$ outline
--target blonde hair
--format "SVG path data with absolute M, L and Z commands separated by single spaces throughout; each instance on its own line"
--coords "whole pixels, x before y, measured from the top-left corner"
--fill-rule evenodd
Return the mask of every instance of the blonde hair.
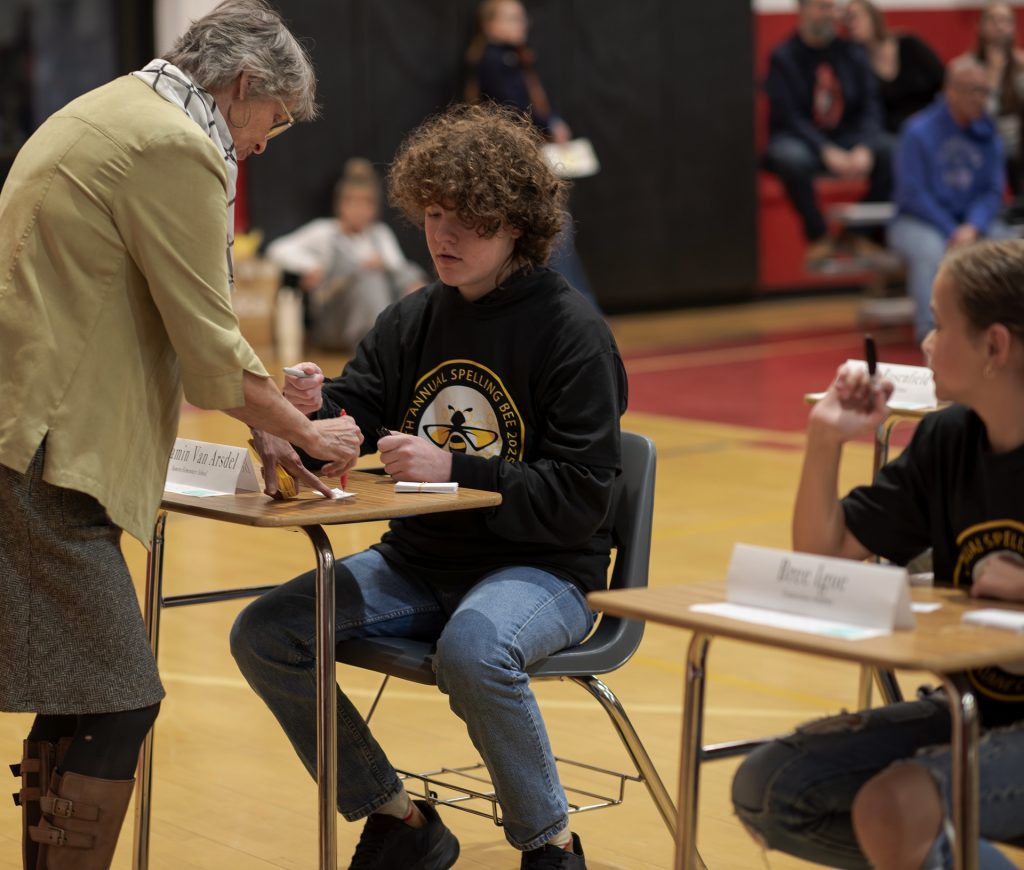
M 336 184 L 334 190 L 334 195 L 336 200 L 342 196 L 346 189 L 357 188 L 370 191 L 379 199 L 382 192 L 382 186 L 380 178 L 372 163 L 368 159 L 361 157 L 351 157 L 345 162 L 342 175 Z
M 984 241 L 954 250 L 943 259 L 942 268 L 951 278 L 957 300 L 970 326 L 979 332 L 996 323 L 1002 324 L 1019 339 L 1024 340 L 1024 240 Z

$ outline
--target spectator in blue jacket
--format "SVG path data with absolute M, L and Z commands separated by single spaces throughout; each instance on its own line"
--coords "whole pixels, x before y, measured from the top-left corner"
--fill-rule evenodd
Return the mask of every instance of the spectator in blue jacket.
M 907 121 L 896 157 L 894 173 L 897 214 L 888 230 L 888 245 L 906 261 L 908 292 L 915 301 L 915 334 L 920 342 L 932 328 L 930 305 L 932 285 L 940 263 L 947 250 L 975 242 L 982 237 L 1008 238 L 1013 232 L 998 219 L 1005 184 L 1004 149 L 986 105 L 991 90 L 984 68 L 974 57 L 965 55 L 952 61 L 947 68 L 946 83 L 942 97 Z
M 766 88 L 770 103 L 770 136 L 765 165 L 779 176 L 791 201 L 801 217 L 808 245 L 807 262 L 812 266 L 831 257 L 835 248 L 813 190 L 814 176 L 825 173 L 844 178 L 871 178 L 865 201 L 886 201 L 890 193 L 890 159 L 894 139 L 883 130 L 881 109 L 875 77 L 862 47 L 837 36 L 840 12 L 838 0 L 799 0 L 799 19 L 796 33 L 772 51 Z

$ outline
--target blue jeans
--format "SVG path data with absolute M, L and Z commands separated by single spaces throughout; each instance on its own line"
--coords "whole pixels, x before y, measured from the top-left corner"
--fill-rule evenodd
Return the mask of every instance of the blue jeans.
M 918 700 L 832 717 L 803 725 L 793 733 L 754 750 L 737 769 L 732 788 L 733 804 L 740 819 L 765 845 L 822 865 L 845 868 L 869 868 L 856 840 L 849 815 L 853 800 L 862 785 L 893 763 L 912 760 L 929 768 L 935 778 L 949 814 L 951 793 L 950 716 L 943 695 L 934 692 Z M 980 823 L 982 836 L 995 839 L 1010 839 L 1024 834 L 1024 726 L 987 732 L 980 744 Z M 983 870 L 1001 870 L 1014 867 L 989 842 L 980 842 L 980 865 Z M 926 868 L 952 867 L 950 845 L 942 833 L 933 846 Z
M 933 224 L 909 215 L 898 215 L 888 227 L 887 236 L 888 247 L 902 256 L 906 265 L 908 294 L 915 302 L 914 327 L 916 340 L 921 343 L 934 326 L 930 306 L 932 286 L 942 260 L 947 251 L 947 236 Z M 1012 228 L 997 219 L 987 230 L 986 239 L 1005 239 L 1014 238 L 1018 235 Z
M 466 723 L 469 735 L 487 767 L 502 807 L 506 837 L 513 846 L 522 850 L 536 849 L 568 825 L 567 806 L 542 718 L 525 671 L 534 662 L 583 640 L 593 624 L 593 615 L 579 590 L 567 581 L 533 567 L 512 566 L 487 574 L 469 588 L 441 589 L 393 570 L 378 552 L 368 549 L 336 564 L 336 641 L 371 637 L 405 637 L 436 643 L 435 670 L 439 689 L 448 695 L 451 708 Z M 231 649 L 243 675 L 276 717 L 310 774 L 316 775 L 314 573 L 309 572 L 264 595 L 243 610 L 231 630 Z M 350 700 L 338 690 L 338 810 L 350 821 L 361 819 L 397 795 L 402 787 L 397 774 Z

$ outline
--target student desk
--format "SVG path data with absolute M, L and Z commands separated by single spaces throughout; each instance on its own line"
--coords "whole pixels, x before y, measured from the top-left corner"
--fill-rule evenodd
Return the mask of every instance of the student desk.
M 460 488 L 455 494 L 416 493 L 396 494 L 392 478 L 366 471 L 349 472 L 347 487 L 356 497 L 333 502 L 307 490 L 296 499 L 277 502 L 258 492 L 200 498 L 165 492 L 154 532 L 152 549 L 147 564 L 145 618 L 154 656 L 158 650 L 160 608 L 166 603 L 192 604 L 256 594 L 272 587 L 204 593 L 164 599 L 162 589 L 162 569 L 166 511 L 257 527 L 300 527 L 310 539 L 316 555 L 317 770 L 319 818 L 319 867 L 323 870 L 336 870 L 336 716 L 334 555 L 323 526 L 330 525 L 385 520 L 405 516 L 494 507 L 502 502 L 499 493 Z M 140 761 L 134 855 L 134 870 L 145 870 L 148 866 L 149 815 L 152 774 L 152 730 L 143 745 Z
M 754 624 L 690 610 L 693 604 L 726 601 L 726 591 L 723 583 L 700 583 L 681 586 L 592 592 L 587 599 L 597 610 L 692 630 L 685 677 L 675 869 L 690 870 L 698 866 L 696 827 L 707 649 L 713 637 L 719 636 L 888 669 L 926 670 L 937 676 L 950 696 L 953 719 L 953 819 L 956 829 L 956 870 L 974 870 L 977 866 L 978 812 L 977 801 L 978 779 L 977 756 L 978 722 L 976 702 L 964 672 L 973 668 L 1024 661 L 1024 634 L 961 623 L 963 612 L 985 606 L 1014 607 L 1004 602 L 977 603 L 954 589 L 914 589 L 913 600 L 941 602 L 939 611 L 916 614 L 917 628 L 866 640 L 849 641 Z

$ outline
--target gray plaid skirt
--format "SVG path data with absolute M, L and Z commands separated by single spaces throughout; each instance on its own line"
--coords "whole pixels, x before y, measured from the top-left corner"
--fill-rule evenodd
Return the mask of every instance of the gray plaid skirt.
M 149 646 L 135 590 L 120 549 L 121 530 L 111 523 L 103 507 L 91 496 L 43 482 L 44 450 L 41 446 L 24 476 L 0 464 L 0 711 L 75 714 L 125 711 L 153 705 L 165 694 Z

